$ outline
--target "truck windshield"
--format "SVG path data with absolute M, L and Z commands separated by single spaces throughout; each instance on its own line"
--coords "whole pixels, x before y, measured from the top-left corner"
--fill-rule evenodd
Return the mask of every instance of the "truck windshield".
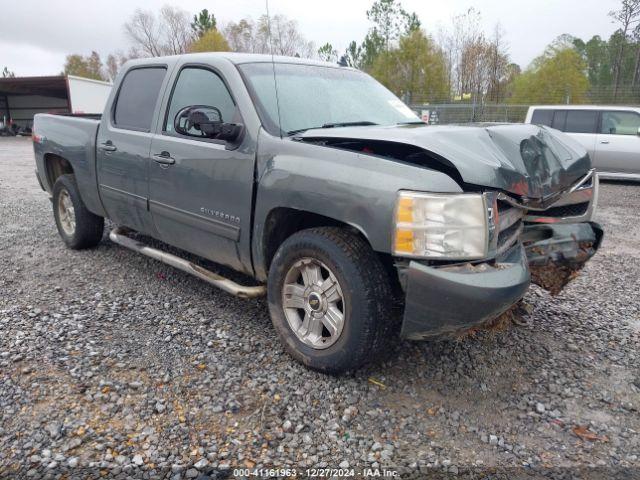
M 404 123 L 417 123 L 421 120 L 401 101 L 382 85 L 364 73 L 344 68 L 296 64 L 275 63 L 275 72 L 278 90 L 277 103 L 274 79 L 274 65 L 270 63 L 252 63 L 239 66 L 251 90 L 264 126 L 273 135 L 291 135 L 311 128 L 348 126 L 349 125 L 392 125 Z

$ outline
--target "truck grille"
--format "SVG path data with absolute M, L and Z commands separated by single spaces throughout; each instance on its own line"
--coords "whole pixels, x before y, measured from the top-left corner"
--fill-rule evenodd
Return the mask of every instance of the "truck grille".
M 589 206 L 589 201 L 580 203 L 549 208 L 549 209 L 543 212 L 544 217 L 579 217 L 586 214 L 588 210 Z

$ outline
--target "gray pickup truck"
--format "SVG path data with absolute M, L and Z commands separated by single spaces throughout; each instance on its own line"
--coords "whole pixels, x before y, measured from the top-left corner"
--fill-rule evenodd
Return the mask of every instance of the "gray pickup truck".
M 457 334 L 499 317 L 521 299 L 532 281 L 556 294 L 600 247 L 602 228 L 590 221 L 597 201 L 598 180 L 585 149 L 564 134 L 544 126 L 500 124 L 429 127 L 389 91 L 363 72 L 333 64 L 290 58 L 228 53 L 210 53 L 129 61 L 119 75 L 103 115 L 96 119 L 44 114 L 36 116 L 33 134 L 38 180 L 51 197 L 56 224 L 63 241 L 72 249 L 90 248 L 102 241 L 105 217 L 116 226 L 109 234 L 111 241 L 172 265 L 242 298 L 267 294 L 271 320 L 289 354 L 312 369 L 335 373 L 357 368 L 380 356 L 392 335 L 417 340 Z M 213 261 L 254 278 L 237 283 L 202 265 Z

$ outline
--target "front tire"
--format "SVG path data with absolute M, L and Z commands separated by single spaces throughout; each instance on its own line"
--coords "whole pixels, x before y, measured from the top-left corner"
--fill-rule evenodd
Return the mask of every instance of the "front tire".
M 381 356 L 394 324 L 392 316 L 393 298 L 389 276 L 377 255 L 362 238 L 343 229 L 331 227 L 320 227 L 301 231 L 286 239 L 276 253 L 271 264 L 268 281 L 268 300 L 272 321 L 288 353 L 298 361 L 315 370 L 328 373 L 339 373 L 356 369 Z
M 104 218 L 91 213 L 86 207 L 80 196 L 74 175 L 66 174 L 57 178 L 53 190 L 53 212 L 58 231 L 65 244 L 72 249 L 84 249 L 96 246 L 102 239 L 104 228 Z

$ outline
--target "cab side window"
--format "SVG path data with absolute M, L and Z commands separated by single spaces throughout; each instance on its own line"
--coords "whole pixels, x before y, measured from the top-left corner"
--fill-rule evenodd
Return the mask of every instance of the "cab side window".
M 175 134 L 174 121 L 176 114 L 185 107 L 199 105 L 219 108 L 223 122 L 233 122 L 236 114 L 236 106 L 230 93 L 221 78 L 215 73 L 204 68 L 196 67 L 187 67 L 182 70 L 179 75 L 174 87 L 166 116 L 164 131 L 171 134 Z
M 622 111 L 602 111 L 602 117 L 600 133 L 604 134 L 623 135 L 638 135 L 640 128 L 640 115 L 634 112 Z
M 149 132 L 151 128 L 155 107 L 166 72 L 166 67 L 146 67 L 130 70 L 123 79 L 117 98 L 113 116 L 113 122 L 116 127 L 124 129 Z

